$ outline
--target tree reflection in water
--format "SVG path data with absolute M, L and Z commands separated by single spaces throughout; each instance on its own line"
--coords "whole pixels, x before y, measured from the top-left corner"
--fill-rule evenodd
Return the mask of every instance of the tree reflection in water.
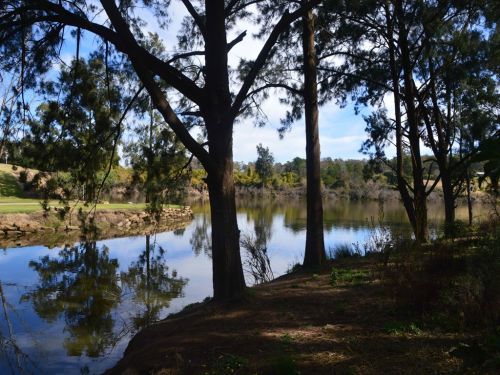
M 146 247 L 137 260 L 132 263 L 126 272 L 119 273 L 119 264 L 117 259 L 110 259 L 109 248 L 105 245 L 99 246 L 94 242 L 83 242 L 76 246 L 68 246 L 61 250 L 56 257 L 45 256 L 38 260 L 29 262 L 30 267 L 38 273 L 39 281 L 35 288 L 22 296 L 22 300 L 31 302 L 36 313 L 47 322 L 52 323 L 62 317 L 65 324 L 64 331 L 69 335 L 64 341 L 64 346 L 69 356 L 80 356 L 97 357 L 103 355 L 117 344 L 119 340 L 134 331 L 159 319 L 161 310 L 167 307 L 172 299 L 181 295 L 187 280 L 178 277 L 175 270 L 170 273 L 166 262 L 164 249 L 150 244 L 150 236 L 146 236 Z M 125 311 L 133 311 L 132 318 L 118 321 L 117 317 L 120 305 Z
M 132 301 L 138 305 L 136 314 L 132 318 L 133 328 L 137 330 L 159 320 L 161 310 L 170 306 L 171 299 L 183 296 L 183 289 L 189 280 L 178 277 L 176 270 L 172 270 L 169 274 L 169 268 L 166 264 L 166 251 L 155 242 L 151 243 L 150 235 L 147 235 L 145 249 L 139 256 L 138 260 L 132 263 L 127 272 L 121 273 L 121 278 L 124 289 L 127 288 L 133 295 Z
M 117 272 L 119 264 L 117 260 L 109 258 L 109 249 L 104 245 L 100 250 L 95 242 L 84 242 L 76 246 L 66 247 L 60 251 L 58 257 L 43 256 L 39 261 L 30 261 L 29 266 L 39 274 L 39 283 L 35 289 L 23 296 L 24 300 L 32 302 L 34 309 L 39 316 L 48 322 L 52 322 L 62 316 L 65 323 L 65 332 L 69 332 L 69 337 L 65 339 L 64 346 L 70 356 L 80 356 L 84 354 L 90 357 L 96 357 L 115 344 L 118 338 L 114 330 L 115 322 L 112 315 L 112 310 L 117 307 L 121 299 L 121 291 Z
M 267 251 L 267 244 L 270 240 L 272 236 L 273 212 L 268 207 L 262 206 L 256 209 L 248 211 L 248 220 L 253 219 L 254 227 L 254 234 L 245 233 L 241 235 L 240 240 L 241 247 L 245 250 L 243 257 L 243 264 L 245 272 L 252 276 L 254 284 L 259 284 L 265 282 L 271 281 L 274 277 L 271 267 Z
M 210 218 L 208 214 L 200 215 L 194 219 L 194 227 L 192 235 L 190 239 L 190 243 L 196 256 L 198 256 L 202 253 L 210 258 L 211 258 L 212 254 L 211 249 L 211 239 Z
M 2 281 L 0 281 L 0 304 L 1 308 L 0 319 L 0 361 L 6 363 L 11 373 L 34 373 L 39 370 L 36 364 L 21 348 L 17 343 L 13 330 L 13 325 L 11 321 L 11 315 L 16 315 L 19 319 L 19 315 L 12 305 L 8 302 L 3 289 Z M 36 343 L 34 343 L 34 347 L 37 347 Z

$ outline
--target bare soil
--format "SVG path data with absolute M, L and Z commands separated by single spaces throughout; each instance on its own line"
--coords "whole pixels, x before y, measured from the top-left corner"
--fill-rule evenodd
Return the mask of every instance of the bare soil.
M 230 304 L 207 302 L 189 307 L 182 312 L 142 331 L 132 339 L 123 358 L 108 374 L 367 374 L 442 374 L 463 373 L 461 360 L 451 355 L 450 351 L 461 343 L 476 339 L 479 333 L 392 329 L 405 317 L 395 307 L 388 288 L 383 285 L 377 277 L 377 264 L 372 260 L 363 258 L 337 261 L 333 265 L 343 275 L 332 287 L 329 267 L 315 273 L 299 272 L 282 277 L 270 283 L 250 288 L 246 300 Z M 471 371 L 467 373 L 487 373 Z

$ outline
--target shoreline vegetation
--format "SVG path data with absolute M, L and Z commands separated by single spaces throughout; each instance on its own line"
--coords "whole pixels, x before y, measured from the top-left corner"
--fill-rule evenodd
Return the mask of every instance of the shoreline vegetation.
M 297 265 L 289 273 L 270 282 L 248 288 L 244 299 L 230 303 L 214 302 L 208 298 L 203 302 L 188 306 L 184 310 L 140 331 L 130 342 L 123 357 L 107 374 L 360 374 L 410 374 L 439 373 L 496 374 L 500 366 L 500 332 L 495 323 L 500 318 L 499 281 L 500 263 L 499 258 L 498 226 L 493 222 L 483 229 L 454 240 L 438 240 L 430 244 L 418 245 L 409 241 L 392 239 L 382 244 L 382 250 L 361 255 L 341 248 L 324 267 L 306 270 Z

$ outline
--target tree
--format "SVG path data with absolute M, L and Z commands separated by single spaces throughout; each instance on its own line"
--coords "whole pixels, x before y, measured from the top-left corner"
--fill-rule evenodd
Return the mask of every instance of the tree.
M 133 180 L 145 188 L 146 200 L 151 211 L 158 211 L 166 201 L 178 201 L 182 196 L 190 177 L 186 167 L 189 161 L 186 155 L 185 149 L 156 111 L 155 111 L 150 104 L 148 114 L 144 120 L 149 123 L 145 127 L 142 120 L 135 128 L 133 139 L 126 144 L 124 152 L 134 171 Z
M 90 32 L 101 40 L 106 51 L 113 50 L 119 58 L 115 68 L 124 71 L 129 68 L 130 76 L 137 79 L 139 87 L 145 87 L 154 105 L 182 143 L 202 164 L 207 172 L 207 182 L 211 207 L 214 298 L 218 300 L 234 298 L 242 294 L 245 287 L 239 248 L 239 231 L 237 226 L 233 174 L 232 145 L 233 126 L 237 117 L 251 106 L 248 97 L 262 68 L 280 37 L 294 21 L 301 17 L 306 9 L 291 2 L 278 14 L 258 55 L 241 70 L 241 86 L 235 92 L 231 86 L 228 55 L 232 47 L 245 37 L 245 31 L 231 41 L 227 40 L 228 30 L 236 24 L 236 20 L 248 15 L 249 6 L 255 2 L 238 0 L 210 0 L 197 5 L 188 0 L 181 1 L 189 15 L 184 19 L 179 37 L 180 50 L 169 56 L 164 56 L 147 43 L 148 37 L 143 34 L 140 26 L 145 20 L 134 11 L 139 1 L 126 1 L 117 6 L 114 0 L 63 2 L 36 0 L 27 3 L 21 0 L 10 0 L 2 3 L 0 10 L 0 36 L 2 60 L 16 60 L 29 67 L 27 74 L 46 72 L 59 51 L 57 47 L 64 39 L 64 28 L 75 29 L 78 55 L 81 31 Z M 159 26 L 165 27 L 170 13 L 166 3 L 144 1 L 144 5 L 153 13 Z M 208 142 L 202 145 L 188 132 L 193 123 L 202 124 Z M 164 83 L 178 100 L 170 100 L 160 82 Z M 104 23 L 94 22 L 95 17 L 105 17 Z M 314 7 L 320 1 L 312 0 L 307 7 Z M 179 103 L 175 109 L 171 103 Z
M 309 267 L 321 265 L 326 259 L 324 241 L 323 218 L 323 209 L 321 185 L 320 158 L 318 94 L 317 81 L 317 60 L 315 48 L 315 23 L 312 8 L 306 14 L 302 16 L 302 33 L 304 84 L 304 98 L 306 141 L 307 187 L 307 222 L 306 241 L 303 266 Z M 308 0 L 303 0 L 303 4 L 308 4 Z
M 122 101 L 116 82 L 105 80 L 105 63 L 99 58 L 91 58 L 88 62 L 83 59 L 72 61 L 70 66 L 62 68 L 56 83 L 50 83 L 62 98 L 61 103 L 55 100 L 44 102 L 37 108 L 38 118 L 32 118 L 28 121 L 29 131 L 25 138 L 23 154 L 32 160 L 32 167 L 48 172 L 69 171 L 75 188 L 81 187 L 84 193 L 84 198 L 91 202 L 96 198 L 103 181 L 104 173 L 110 165 L 116 165 L 118 160 L 113 140 L 121 135 L 119 119 Z
M 355 101 L 357 112 L 360 105 L 380 106 L 383 102 L 384 96 L 388 93 L 393 95 L 395 109 L 394 120 L 389 119 L 385 110 L 378 110 L 366 118 L 367 130 L 371 139 L 363 145 L 364 150 L 374 147 L 373 157 L 385 161 L 384 148 L 389 144 L 395 144 L 397 155 L 395 169 L 397 183 L 408 217 L 418 241 L 423 242 L 428 240 L 426 197 L 428 193 L 424 179 L 424 167 L 420 150 L 420 122 L 417 116 L 410 57 L 409 34 L 405 9 L 400 2 L 370 1 L 344 4 L 331 1 L 326 3 L 325 11 L 321 16 L 322 24 L 329 30 L 321 34 L 319 49 L 321 92 L 325 100 L 335 97 L 341 104 L 345 104 L 349 97 Z M 412 166 L 412 181 L 408 181 L 403 178 L 403 158 L 406 153 L 411 154 Z M 395 142 L 391 142 L 391 133 L 395 135 Z
M 372 156 L 387 163 L 395 171 L 397 186 L 417 240 L 424 243 L 428 239 L 426 198 L 441 179 L 443 183 L 446 222 L 453 223 L 455 198 L 463 181 L 459 166 L 453 159 L 462 109 L 460 96 L 463 88 L 477 93 L 469 96 L 478 99 L 476 109 L 495 108 L 492 104 L 486 105 L 480 98 L 486 96 L 474 88 L 481 81 L 485 88 L 492 86 L 486 80 L 493 56 L 480 40 L 494 35 L 488 2 L 476 1 L 465 3 L 451 0 L 442 2 L 420 1 L 369 1 L 343 5 L 333 1 L 326 3 L 330 11 L 323 16 L 329 32 L 323 33 L 319 47 L 324 96 L 337 96 L 344 104 L 348 93 L 353 96 L 357 105 L 381 106 L 388 93 L 392 98 L 394 109 L 393 117 L 381 108 L 366 118 L 370 138 L 363 146 L 363 150 L 374 149 Z M 390 145 L 396 148 L 396 164 L 390 164 L 383 149 Z M 421 155 L 421 142 L 431 148 L 436 158 L 425 160 Z M 411 179 L 404 176 L 404 158 L 411 157 Z M 432 184 L 428 183 L 435 162 L 441 172 Z
M 256 146 L 258 157 L 255 164 L 256 173 L 258 174 L 261 180 L 262 187 L 266 186 L 268 182 L 271 178 L 273 174 L 273 168 L 274 158 L 268 147 L 265 147 L 260 144 Z

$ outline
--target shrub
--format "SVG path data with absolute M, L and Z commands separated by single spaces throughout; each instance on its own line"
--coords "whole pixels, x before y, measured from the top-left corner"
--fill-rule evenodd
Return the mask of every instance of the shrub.
M 26 170 L 22 170 L 19 174 L 19 181 L 24 184 L 27 182 L 28 174 Z
M 435 242 L 429 245 L 420 246 L 406 242 L 406 247 L 398 247 L 394 248 L 382 267 L 384 278 L 392 290 L 397 304 L 444 328 L 463 328 L 500 323 L 500 242 L 497 233 L 476 240 L 470 239 L 452 242 Z
M 345 258 L 358 257 L 362 256 L 361 250 L 359 246 L 355 246 L 345 243 L 343 244 L 338 244 L 334 246 L 336 247 L 330 248 L 329 249 L 329 257 L 332 259 L 340 259 Z

